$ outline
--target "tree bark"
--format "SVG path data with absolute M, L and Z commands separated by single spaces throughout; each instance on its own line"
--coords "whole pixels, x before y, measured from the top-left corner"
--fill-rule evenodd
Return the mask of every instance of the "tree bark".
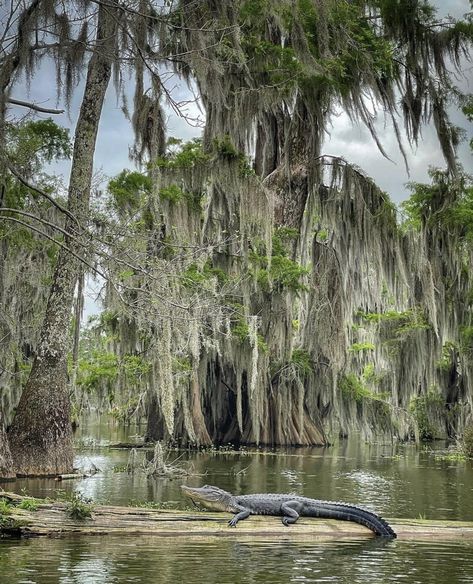
M 17 473 L 21 475 L 51 475 L 72 472 L 73 458 L 67 364 L 67 359 L 71 346 L 70 328 L 75 289 L 80 269 L 79 260 L 62 247 L 58 258 L 36 355 L 31 373 L 23 392 L 10 431 L 10 445 Z M 105 95 L 110 79 L 117 38 L 117 7 L 100 4 L 98 14 L 96 47 L 89 64 L 83 99 L 76 129 L 68 196 L 68 209 L 77 220 L 85 223 L 88 215 L 94 153 L 99 122 Z M 74 235 L 74 239 L 66 237 L 66 247 L 77 255 L 83 255 L 83 248 L 80 244 L 81 230 L 76 222 L 68 218 L 65 229 Z
M 194 373 L 191 380 L 191 412 L 195 435 L 199 446 L 209 446 L 213 443 L 210 437 L 206 426 L 201 404 L 201 392 L 197 374 Z
M 6 433 L 4 428 L 3 421 L 3 417 L 0 409 L 0 479 L 11 479 L 16 477 L 14 470 L 13 462 Z
M 278 167 L 281 162 L 284 146 L 284 116 L 281 111 L 279 115 L 269 112 L 265 112 L 261 117 L 257 125 L 256 133 L 255 156 L 254 168 L 257 175 L 263 179 L 274 171 Z

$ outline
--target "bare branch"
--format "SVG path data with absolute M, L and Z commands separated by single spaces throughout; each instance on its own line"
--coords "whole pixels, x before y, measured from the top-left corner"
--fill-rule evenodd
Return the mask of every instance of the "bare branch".
M 80 226 L 77 218 L 69 211 L 43 190 L 27 181 L 11 163 L 7 161 L 7 166 L 11 173 L 25 186 L 36 193 L 45 198 L 54 206 L 60 211 L 71 219 L 75 223 Z
M 93 271 L 99 275 L 106 280 L 110 279 L 102 272 L 95 267 L 82 257 L 74 252 L 67 246 L 63 243 L 57 240 L 53 237 L 30 224 L 10 216 L 1 216 L 0 219 L 14 222 L 24 226 L 28 228 L 46 238 L 65 250 Z
M 61 114 L 65 112 L 65 110 L 54 109 L 50 108 L 45 108 L 34 103 L 15 99 L 13 98 L 7 98 L 7 102 L 13 105 L 24 107 L 43 113 L 56 114 Z
M 56 224 L 46 220 L 41 217 L 25 211 L 13 208 L 7 207 L 0 207 L 0 212 L 7 212 L 19 214 L 23 216 L 28 217 L 35 220 L 40 222 L 54 229 L 59 231 L 67 237 L 79 242 L 83 247 L 87 247 L 85 243 L 80 242 L 77 238 L 63 228 Z M 0 219 L 4 218 L 4 216 L 0 215 Z

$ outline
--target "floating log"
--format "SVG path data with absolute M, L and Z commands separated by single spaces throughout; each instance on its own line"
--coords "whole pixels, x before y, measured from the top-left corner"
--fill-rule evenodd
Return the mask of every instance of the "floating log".
M 229 537 L 241 539 L 269 538 L 280 540 L 319 540 L 347 538 L 373 537 L 373 533 L 363 526 L 350 522 L 324 519 L 302 518 L 294 525 L 285 528 L 278 517 L 267 517 L 255 516 L 239 523 L 236 528 L 230 528 L 227 524 L 230 514 L 207 512 L 193 512 L 174 510 L 159 510 L 137 507 L 95 506 L 91 518 L 76 521 L 67 514 L 67 503 L 38 500 L 37 510 L 22 509 L 17 506 L 25 497 L 11 493 L 0 492 L 0 497 L 12 502 L 8 515 L 0 516 L 0 535 L 22 537 L 46 536 L 53 537 L 76 535 L 104 535 L 135 536 L 142 535 L 164 537 Z M 424 540 L 473 539 L 473 522 L 468 522 L 414 519 L 390 519 L 389 522 L 400 539 Z
M 90 475 L 82 473 L 72 473 L 68 474 L 62 474 L 55 476 L 55 481 L 59 481 L 77 479 L 81 479 L 89 477 Z
M 150 442 L 142 442 L 138 443 L 128 442 L 120 442 L 118 443 L 112 443 L 108 445 L 109 450 L 110 449 L 153 449 L 156 443 Z

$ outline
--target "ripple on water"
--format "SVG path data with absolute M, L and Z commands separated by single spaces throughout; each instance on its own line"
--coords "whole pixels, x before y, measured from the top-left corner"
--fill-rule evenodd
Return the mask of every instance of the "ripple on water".
M 390 583 L 429 584 L 473 584 L 473 544 L 462 542 L 434 543 L 419 543 L 408 541 L 388 541 L 377 538 L 366 540 L 334 541 L 313 544 L 271 541 L 245 542 L 221 539 L 192 540 L 143 537 L 123 540 L 96 537 L 92 538 L 53 540 L 39 539 L 22 542 L 0 542 L 0 584 L 119 584 L 133 582 L 168 584 L 180 583 L 185 584 L 232 584 L 304 582 L 335 582 L 343 584 L 379 584 Z

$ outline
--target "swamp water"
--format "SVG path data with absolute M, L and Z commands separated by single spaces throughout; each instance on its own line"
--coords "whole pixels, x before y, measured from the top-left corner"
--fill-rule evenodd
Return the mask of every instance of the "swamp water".
M 319 448 L 253 452 L 171 452 L 168 459 L 194 473 L 184 479 L 173 480 L 148 477 L 140 469 L 129 475 L 125 470 L 130 451 L 103 448 L 107 443 L 127 440 L 136 430 L 127 431 L 103 424 L 91 424 L 82 428 L 78 437 L 77 466 L 88 467 L 94 464 L 102 471 L 90 478 L 60 483 L 44 479 L 25 479 L 0 486 L 39 497 L 56 497 L 58 486 L 66 491 L 76 490 L 98 503 L 122 504 L 170 501 L 173 506 L 184 508 L 190 503 L 182 497 L 179 486 L 183 481 L 191 485 L 214 484 L 231 491 L 245 492 L 293 492 L 311 497 L 357 503 L 372 509 L 387 518 L 406 517 L 473 521 L 473 463 L 442 459 L 426 449 L 408 445 L 370 445 L 352 441 L 325 449 Z M 34 539 L 26 541 L 0 541 L 0 584 L 59 584 L 125 583 L 129 582 L 237 584 L 241 583 L 330 582 L 347 584 L 378 583 L 440 584 L 473 583 L 473 541 L 385 541 L 378 538 L 314 542 L 293 542 L 289 529 L 285 540 L 249 542 L 222 538 L 199 539 L 136 537 L 131 538 L 87 537 L 60 539 Z M 137 465 L 153 453 L 137 451 Z

